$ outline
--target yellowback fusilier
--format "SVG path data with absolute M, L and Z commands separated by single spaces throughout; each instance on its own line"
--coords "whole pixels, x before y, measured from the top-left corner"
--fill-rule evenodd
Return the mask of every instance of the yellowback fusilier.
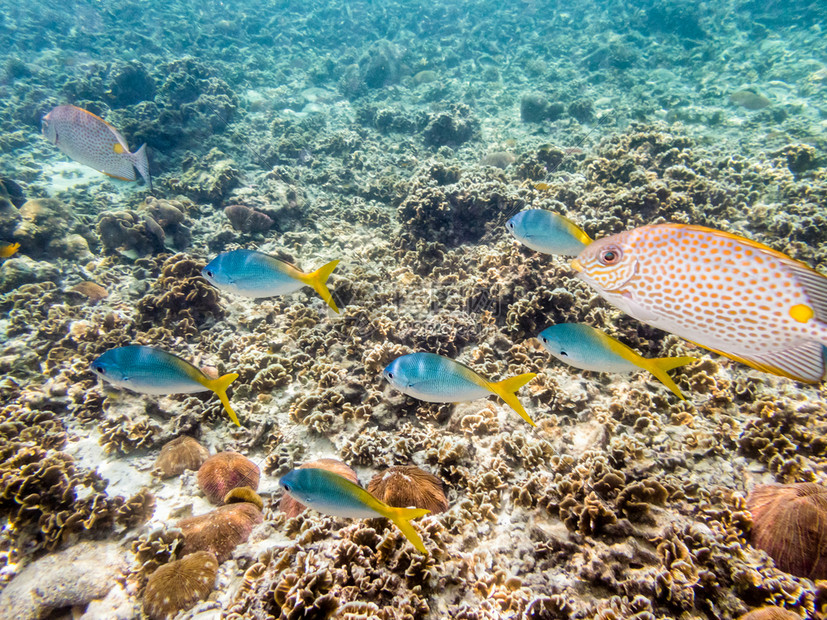
M 340 313 L 326 284 L 327 280 L 340 261 L 335 259 L 312 273 L 303 272 L 293 265 L 276 257 L 255 250 L 237 249 L 220 254 L 202 269 L 202 274 L 208 281 L 221 290 L 243 296 L 255 298 L 262 298 L 290 293 L 310 285 L 335 312 Z
M 592 240 L 587 234 L 569 219 L 556 213 L 542 209 L 529 209 L 517 213 L 506 222 L 506 227 L 510 234 L 521 243 L 529 248 L 539 252 L 552 255 L 577 256 Z
M 809 383 L 821 382 L 825 373 L 824 347 L 827 343 L 827 278 L 806 265 L 768 247 L 742 237 L 714 229 L 681 224 L 660 224 L 645 226 L 596 241 L 587 247 L 571 264 L 581 278 L 608 301 L 631 316 L 654 327 L 673 333 L 706 348 L 761 370 Z
M 473 401 L 492 393 L 498 396 L 532 426 L 536 425 L 517 398 L 516 391 L 535 377 L 537 373 L 526 373 L 497 382 L 491 382 L 460 362 L 435 354 L 424 352 L 403 355 L 390 363 L 383 371 L 383 376 L 398 390 L 410 396 L 428 402 L 451 403 Z
M 562 323 L 550 327 L 540 333 L 538 338 L 544 347 L 557 359 L 572 366 L 588 371 L 626 373 L 642 370 L 650 372 L 680 398 L 684 399 L 683 394 L 666 372 L 675 368 L 698 360 L 693 357 L 674 357 L 647 359 L 641 356 L 629 347 L 593 327 L 583 324 Z
M 230 418 L 237 425 L 241 425 L 229 402 L 226 391 L 229 386 L 239 375 L 235 373 L 230 373 L 216 379 L 211 379 L 190 363 L 172 354 L 152 347 L 137 345 L 129 345 L 108 350 L 92 362 L 91 369 L 96 375 L 118 387 L 126 388 L 135 392 L 153 395 L 163 395 L 200 392 L 210 390 L 216 393 Z
M 327 515 L 349 518 L 369 518 L 384 517 L 393 521 L 411 543 L 421 552 L 427 554 L 427 550 L 419 535 L 409 521 L 430 513 L 428 509 L 392 507 L 379 500 L 367 491 L 342 476 L 326 470 L 314 468 L 293 469 L 279 480 L 280 486 L 299 502 L 312 509 Z

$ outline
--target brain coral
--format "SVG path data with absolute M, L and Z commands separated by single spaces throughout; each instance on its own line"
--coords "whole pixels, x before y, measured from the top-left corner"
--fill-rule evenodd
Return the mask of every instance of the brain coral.
M 182 435 L 166 443 L 161 450 L 155 464 L 156 469 L 161 472 L 162 477 L 167 478 L 179 475 L 187 469 L 198 470 L 209 457 L 209 452 L 192 437 Z
M 258 487 L 260 476 L 259 468 L 251 461 L 239 453 L 229 451 L 219 453 L 208 458 L 198 470 L 198 485 L 212 504 L 220 504 L 228 492 L 233 488 L 245 486 L 255 491 Z
M 189 554 L 198 551 L 209 551 L 214 553 L 220 564 L 226 561 L 231 555 L 236 546 L 246 541 L 255 525 L 263 521 L 262 514 L 254 504 L 247 502 L 242 502 L 221 506 L 206 514 L 181 520 L 177 525 L 182 531 L 184 538 L 183 554 Z

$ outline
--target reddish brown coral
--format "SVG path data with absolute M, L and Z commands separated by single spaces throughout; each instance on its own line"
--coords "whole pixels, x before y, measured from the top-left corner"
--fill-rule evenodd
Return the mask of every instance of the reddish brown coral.
M 313 468 L 324 469 L 340 475 L 357 484 L 358 480 L 356 473 L 344 463 L 335 459 L 324 458 L 318 460 L 309 462 L 304 464 L 299 467 L 300 469 Z M 282 497 L 279 508 L 289 518 L 293 518 L 299 515 L 306 507 L 286 493 Z
M 179 611 L 187 609 L 207 597 L 214 587 L 218 568 L 218 563 L 214 555 L 206 551 L 199 551 L 179 560 L 171 562 L 160 567 L 149 577 L 144 595 L 143 604 L 144 612 L 154 620 L 162 620 L 176 615 Z
M 181 520 L 176 524 L 181 530 L 184 537 L 183 555 L 199 551 L 209 551 L 214 553 L 220 564 L 226 561 L 231 555 L 236 546 L 246 541 L 254 526 L 262 522 L 263 518 L 261 512 L 254 504 L 247 502 L 242 502 L 222 506 L 206 514 Z
M 194 438 L 184 435 L 167 442 L 162 448 L 155 464 L 156 469 L 160 471 L 161 477 L 167 478 L 179 475 L 187 469 L 198 470 L 209 457 L 209 451 L 198 443 Z
M 208 458 L 198 470 L 198 485 L 212 504 L 220 504 L 231 489 L 244 486 L 257 490 L 260 478 L 259 468 L 251 461 L 239 453 L 233 452 L 222 452 Z
M 814 482 L 785 485 L 764 485 L 755 487 L 747 499 L 747 506 L 753 517 L 751 541 L 754 546 L 767 552 L 773 559 L 779 569 L 796 576 L 817 579 L 827 579 L 827 488 Z
M 427 509 L 434 513 L 445 512 L 448 508 L 448 503 L 439 478 L 415 466 L 394 466 L 376 475 L 371 479 L 367 490 L 377 498 L 392 506 L 399 507 L 414 507 Z
M 739 617 L 738 620 L 801 620 L 801 616 L 795 613 L 780 607 L 774 606 L 769 606 L 753 610 L 746 614 Z

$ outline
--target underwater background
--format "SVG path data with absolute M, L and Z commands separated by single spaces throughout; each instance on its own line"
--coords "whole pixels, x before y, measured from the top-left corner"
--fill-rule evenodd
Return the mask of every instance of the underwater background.
M 595 239 L 658 221 L 697 224 L 746 236 L 827 273 L 827 4 L 814 1 L 667 0 L 550 2 L 162 1 L 1 1 L 0 10 L 0 243 L 9 244 L 0 267 L 0 618 L 569 619 L 827 618 L 827 611 L 827 418 L 824 388 L 760 372 L 638 322 L 601 300 L 561 259 L 517 244 L 504 228 L 508 218 L 527 208 L 549 209 L 569 218 Z M 386 519 L 344 519 L 290 506 L 277 482 L 284 473 L 317 459 L 338 459 L 363 486 L 392 467 L 429 500 L 432 513 L 413 522 L 429 553 L 421 553 Z M 517 395 L 537 426 L 530 426 L 497 398 L 457 404 L 425 403 L 395 391 L 381 373 L 394 358 L 421 350 L 457 359 L 490 379 L 538 373 Z M 213 392 L 149 397 L 105 384 L 89 367 L 103 352 L 134 343 L 180 355 L 209 377 L 239 373 L 228 394 L 242 426 L 233 425 Z M 66 103 L 84 109 L 116 127 L 133 151 L 146 143 L 153 186 L 112 179 L 69 158 L 40 133 L 43 116 Z M 646 357 L 695 356 L 701 360 L 671 373 L 687 400 L 679 399 L 650 375 L 585 372 L 554 360 L 535 338 L 541 330 L 562 322 L 585 323 L 604 331 Z M 310 271 L 340 259 L 328 282 L 338 315 L 309 287 L 285 296 L 251 299 L 221 292 L 200 274 L 216 254 L 240 248 L 261 250 Z M 771 484 L 814 486 L 774 488 L 793 516 L 746 500 L 757 486 Z M 758 545 L 756 524 L 763 510 L 769 532 Z M 801 487 L 816 499 L 801 506 Z M 789 533 L 805 545 L 788 548 Z

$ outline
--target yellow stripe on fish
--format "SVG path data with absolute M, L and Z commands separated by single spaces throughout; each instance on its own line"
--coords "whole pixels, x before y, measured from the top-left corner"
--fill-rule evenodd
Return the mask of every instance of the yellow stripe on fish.
M 675 334 L 706 348 L 761 370 L 809 383 L 819 382 L 824 378 L 827 338 L 827 278 L 807 265 L 769 247 L 731 233 L 698 226 L 678 224 L 656 224 L 642 227 L 596 241 L 588 246 L 572 264 L 579 276 L 609 302 L 640 321 Z

